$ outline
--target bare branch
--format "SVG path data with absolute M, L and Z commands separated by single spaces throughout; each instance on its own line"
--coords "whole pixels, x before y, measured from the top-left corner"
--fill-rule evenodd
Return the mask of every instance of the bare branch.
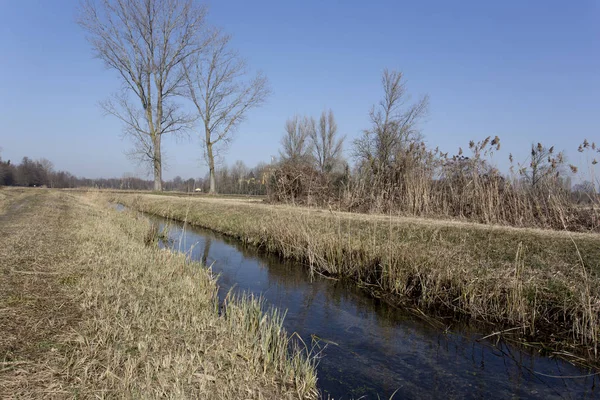
M 415 103 L 407 107 L 408 98 L 402 72 L 384 70 L 382 77 L 382 86 L 384 90 L 384 96 L 376 108 L 374 105 L 369 114 L 372 125 L 371 129 L 364 131 L 362 136 L 354 141 L 354 155 L 361 166 L 370 168 L 374 174 L 381 174 L 388 170 L 401 161 L 396 158 L 401 156 L 408 147 L 420 141 L 422 137 L 419 124 L 428 112 L 429 98 L 425 96 Z
M 312 118 L 295 116 L 287 120 L 285 126 L 285 133 L 281 141 L 282 149 L 280 152 L 280 156 L 283 161 L 289 162 L 295 164 L 309 163 L 312 159 L 312 154 L 313 150 L 309 139 L 316 136 L 316 121 Z
M 230 36 L 214 31 L 205 52 L 195 54 L 190 63 L 184 63 L 186 86 L 186 95 L 196 107 L 199 118 L 203 121 L 204 135 L 200 135 L 204 144 L 206 158 L 209 168 L 211 179 L 211 192 L 215 192 L 215 185 L 214 176 L 215 154 L 230 143 L 238 127 L 245 119 L 247 111 L 263 104 L 270 93 L 266 77 L 259 73 L 249 80 L 243 80 L 248 74 L 245 60 L 240 57 L 238 53 L 229 48 Z
M 184 82 L 183 64 L 206 47 L 208 32 L 205 22 L 206 9 L 192 0 L 82 0 L 77 21 L 87 33 L 87 37 L 97 58 L 102 59 L 107 67 L 117 72 L 126 90 L 103 104 L 103 109 L 123 122 L 125 135 L 131 137 L 134 143 L 134 153 L 152 165 L 156 190 L 162 190 L 162 172 L 161 139 L 163 134 L 181 133 L 190 128 L 190 118 L 182 113 L 170 99 L 180 93 Z M 127 99 L 130 93 L 137 100 L 134 104 Z
M 322 173 L 328 173 L 341 164 L 342 153 L 345 136 L 337 137 L 337 125 L 332 111 L 327 112 L 323 111 L 320 118 L 318 130 L 314 129 L 310 131 L 310 137 L 312 145 L 313 155 L 316 162 L 317 166 Z

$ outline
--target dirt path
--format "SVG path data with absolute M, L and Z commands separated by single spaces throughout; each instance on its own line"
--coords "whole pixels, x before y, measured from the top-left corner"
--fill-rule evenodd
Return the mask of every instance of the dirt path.
M 59 343 L 77 321 L 79 312 L 66 288 L 70 281 L 69 268 L 69 255 L 71 251 L 69 237 L 70 209 L 58 194 L 40 190 L 17 193 L 11 193 L 5 201 L 5 211 L 0 217 L 0 398 L 43 398 L 64 397 L 65 393 L 58 371 L 64 363 L 65 356 Z

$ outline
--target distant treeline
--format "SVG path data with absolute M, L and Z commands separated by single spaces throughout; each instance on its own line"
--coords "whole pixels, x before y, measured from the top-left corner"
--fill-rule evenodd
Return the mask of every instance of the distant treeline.
M 45 158 L 33 160 L 28 157 L 24 157 L 18 165 L 9 160 L 5 161 L 0 158 L 0 186 L 46 187 L 57 188 L 67 188 L 90 187 L 120 189 L 147 190 L 152 188 L 152 181 L 142 179 L 135 177 L 88 179 L 90 178 L 78 177 L 66 171 L 58 171 L 54 170 L 53 163 Z
M 144 179 L 126 174 L 120 178 L 100 178 L 94 179 L 82 177 L 78 177 L 67 171 L 56 171 L 51 161 L 44 158 L 34 160 L 28 157 L 24 157 L 19 164 L 0 158 L 0 186 L 44 187 L 55 188 L 77 188 L 84 187 L 106 189 L 141 190 L 153 190 L 154 180 Z M 226 165 L 218 169 L 217 177 L 222 193 L 227 194 L 260 195 L 266 195 L 268 164 L 261 163 L 253 168 L 249 168 L 242 161 L 238 161 L 230 167 Z M 203 192 L 207 192 L 209 188 L 209 176 L 202 178 L 191 178 L 185 179 L 179 176 L 163 182 L 163 189 L 169 191 L 192 192 L 199 189 Z

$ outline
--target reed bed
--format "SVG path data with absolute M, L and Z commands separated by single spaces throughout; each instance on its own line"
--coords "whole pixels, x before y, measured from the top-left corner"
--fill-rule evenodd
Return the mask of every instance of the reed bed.
M 377 213 L 465 220 L 481 223 L 520 227 L 547 228 L 560 230 L 600 232 L 600 202 L 597 160 L 600 149 L 585 139 L 578 149 L 587 159 L 588 171 L 579 171 L 576 166 L 568 163 L 565 154 L 541 143 L 531 145 L 527 158 L 519 162 L 509 155 L 510 173 L 503 173 L 494 166 L 500 150 L 500 138 L 496 136 L 470 142 L 465 151 L 460 147 L 454 155 L 428 148 L 423 141 L 398 138 L 383 141 L 396 144 L 382 153 L 380 140 L 370 137 L 355 142 L 356 164 L 353 171 L 321 173 L 308 163 L 285 161 L 274 166 L 270 175 L 268 195 L 270 202 L 334 208 L 340 210 L 373 214 Z M 377 134 L 386 135 L 391 133 L 384 131 Z

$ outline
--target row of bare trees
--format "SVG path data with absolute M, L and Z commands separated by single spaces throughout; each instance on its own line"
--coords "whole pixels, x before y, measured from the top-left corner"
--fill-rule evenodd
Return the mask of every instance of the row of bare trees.
M 53 165 L 49 160 L 45 159 L 33 160 L 25 156 L 19 164 L 13 164 L 10 160 L 4 161 L 0 158 L 0 185 L 11 186 L 50 186 L 57 177 L 54 172 Z
M 216 171 L 216 178 L 219 183 L 219 192 L 223 194 L 252 195 L 265 195 L 267 192 L 267 185 L 271 167 L 267 164 L 262 162 L 253 167 L 248 167 L 243 161 L 239 160 L 229 166 L 227 165 L 221 165 Z M 210 186 L 210 174 L 207 175 L 204 182 L 203 190 L 208 190 Z
M 35 159 L 24 157 L 18 164 L 8 160 L 4 161 L 0 156 L 0 187 L 6 186 L 62 188 L 88 188 L 134 190 L 151 190 L 153 186 L 153 181 L 143 179 L 126 172 L 121 178 L 88 178 L 76 176 L 67 171 L 55 170 L 53 162 L 45 158 Z M 171 180 L 163 182 L 163 186 L 167 190 L 190 192 L 197 188 L 203 188 L 205 179 L 196 179 L 190 178 L 184 181 L 181 177 L 177 176 Z
M 343 159 L 343 145 L 345 137 L 338 134 L 337 126 L 333 112 L 329 111 L 323 111 L 318 122 L 312 117 L 302 117 L 296 116 L 286 121 L 285 128 L 285 134 L 281 141 L 282 148 L 280 154 L 282 161 L 295 164 L 303 164 L 301 163 L 313 164 L 318 171 L 325 174 L 333 171 L 342 167 L 345 161 Z
M 248 110 L 261 105 L 269 94 L 268 80 L 260 73 L 248 79 L 249 71 L 243 58 L 230 47 L 230 36 L 207 24 L 207 9 L 193 0 L 83 0 L 79 13 L 79 23 L 86 32 L 96 57 L 102 60 L 108 68 L 115 70 L 122 84 L 122 90 L 101 104 L 105 112 L 118 118 L 124 125 L 124 135 L 132 139 L 133 147 L 129 155 L 140 162 L 145 163 L 152 169 L 154 176 L 154 190 L 162 190 L 162 139 L 164 135 L 185 135 L 201 122 L 200 135 L 210 175 L 210 192 L 215 192 L 215 158 L 219 149 L 231 140 L 233 134 L 245 117 Z M 185 113 L 181 100 L 189 100 L 197 110 L 195 116 Z
M 55 170 L 54 165 L 50 160 L 43 158 L 35 160 L 25 156 L 20 163 L 14 163 L 10 160 L 4 161 L 0 156 L 0 186 L 44 187 L 53 188 L 87 188 L 133 190 L 153 190 L 153 180 L 147 180 L 126 172 L 121 178 L 89 178 L 76 176 L 67 171 Z M 222 192 L 228 194 L 255 195 L 262 195 L 266 194 L 270 166 L 264 163 L 260 163 L 252 168 L 246 166 L 243 161 L 239 160 L 230 166 L 224 165 L 217 169 L 215 173 Z M 185 179 L 180 176 L 162 182 L 164 190 L 190 193 L 195 191 L 208 192 L 210 188 L 210 174 L 203 178 L 191 178 Z

